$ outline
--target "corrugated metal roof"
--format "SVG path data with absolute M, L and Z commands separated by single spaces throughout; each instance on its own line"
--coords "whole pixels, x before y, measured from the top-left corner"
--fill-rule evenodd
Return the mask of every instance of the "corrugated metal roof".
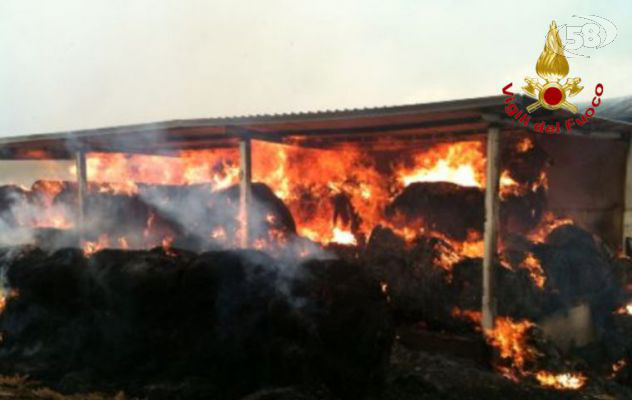
M 151 153 L 167 153 L 184 149 L 190 149 L 235 146 L 240 137 L 246 135 L 256 139 L 312 146 L 323 146 L 333 143 L 375 140 L 387 134 L 389 138 L 398 138 L 404 140 L 419 140 L 433 138 L 444 138 L 485 133 L 492 115 L 503 123 L 505 95 L 409 105 L 298 113 L 178 120 L 121 126 L 0 138 L 0 159 L 69 158 L 76 150 Z M 578 130 L 584 133 L 602 131 L 628 134 L 632 132 L 632 124 L 595 118 L 588 125 Z M 564 111 L 544 112 L 544 118 L 567 118 L 572 115 Z M 505 129 L 518 130 L 513 121 L 504 118 Z M 530 99 L 518 96 L 518 100 L 527 103 Z

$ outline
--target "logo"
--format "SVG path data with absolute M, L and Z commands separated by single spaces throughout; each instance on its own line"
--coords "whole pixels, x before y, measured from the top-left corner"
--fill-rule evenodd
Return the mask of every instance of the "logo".
M 531 122 L 531 115 L 541 108 L 553 111 L 563 109 L 574 114 L 578 114 L 578 107 L 569 100 L 584 89 L 581 85 L 581 77 L 570 77 L 563 81 L 569 73 L 570 68 L 564 50 L 557 25 L 554 20 L 550 25 L 546 38 L 544 48 L 537 61 L 535 70 L 539 78 L 527 77 L 523 80 L 527 83 L 521 90 L 536 101 L 522 110 L 515 103 L 515 94 L 509 90 L 514 83 L 510 83 L 503 88 L 503 94 L 509 96 L 505 101 L 505 111 L 508 116 L 513 118 L 527 127 L 532 123 L 534 132 L 543 133 L 561 133 L 560 122 L 550 124 L 544 121 L 536 122 Z M 600 83 L 595 86 L 595 96 L 592 102 L 592 107 L 588 108 L 582 116 L 565 119 L 564 124 L 565 129 L 570 132 L 573 126 L 582 126 L 595 115 L 595 108 L 600 105 L 604 86 Z
M 574 96 L 583 90 L 583 86 L 578 86 L 582 79 L 578 77 L 568 78 L 563 85 L 559 81 L 569 74 L 569 65 L 564 53 L 562 44 L 555 21 L 553 21 L 549 28 L 544 48 L 536 64 L 536 72 L 538 76 L 544 79 L 544 83 L 540 83 L 539 79 L 527 77 L 524 81 L 528 84 L 522 88 L 528 95 L 537 99 L 537 101 L 527 107 L 527 112 L 531 113 L 541 107 L 551 110 L 555 110 L 563 108 L 573 113 L 577 113 L 578 109 L 576 105 L 570 103 L 567 99 Z

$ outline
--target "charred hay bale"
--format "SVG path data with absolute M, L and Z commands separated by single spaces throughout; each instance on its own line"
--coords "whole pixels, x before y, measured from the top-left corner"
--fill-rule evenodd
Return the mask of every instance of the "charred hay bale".
M 86 207 L 89 211 L 86 215 L 84 234 L 87 240 L 94 241 L 104 234 L 113 241 L 124 237 L 131 248 L 141 248 L 146 247 L 147 243 L 160 243 L 161 239 L 168 236 L 173 237 L 179 236 L 182 230 L 178 222 L 171 219 L 152 204 L 148 203 L 143 197 L 137 194 L 119 193 L 106 191 L 100 192 L 98 183 L 93 183 L 85 199 Z M 54 197 L 53 206 L 66 207 L 73 210 L 78 207 L 77 200 L 76 184 L 64 182 L 63 189 Z
M 166 226 L 171 227 L 176 233 L 173 243 L 173 247 L 199 252 L 219 249 L 226 246 L 213 239 L 213 232 L 218 229 L 223 233 L 223 238 L 234 238 L 239 228 L 235 205 L 232 201 L 220 192 L 214 192 L 212 186 L 208 184 L 184 185 L 145 185 L 139 186 L 139 197 L 146 203 L 155 209 L 160 219 L 166 222 Z M 157 233 L 161 234 L 159 229 Z
M 103 233 L 113 238 L 124 237 L 130 238 L 132 247 L 142 247 L 143 233 L 148 229 L 148 225 L 152 225 L 148 235 L 155 236 L 154 241 L 158 243 L 159 239 L 167 236 L 176 237 L 180 231 L 177 226 L 160 214 L 156 208 L 148 204 L 141 198 L 135 195 L 102 193 L 93 193 L 87 196 L 86 203 L 90 212 L 86 214 L 86 224 L 88 228 L 88 234 L 94 240 Z
M 223 387 L 230 395 L 242 395 L 264 385 L 310 384 L 324 381 L 334 391 L 347 398 L 360 398 L 370 384 L 383 380 L 383 369 L 392 338 L 386 304 L 378 285 L 367 276 L 362 269 L 342 261 L 310 261 L 299 267 L 282 266 L 265 254 L 252 251 L 230 252 L 210 252 L 201 255 L 184 270 L 182 293 L 186 294 L 181 306 L 190 311 L 183 322 L 184 327 L 179 342 L 188 344 L 186 359 L 190 365 L 205 368 Z
M 251 188 L 253 200 L 256 206 L 253 213 L 254 218 L 261 218 L 266 224 L 268 228 L 281 230 L 287 233 L 296 233 L 296 226 L 294 220 L 290 211 L 280 198 L 264 183 L 254 182 Z M 239 205 L 239 185 L 234 185 L 224 191 L 235 205 Z M 273 219 L 266 219 L 267 215 L 274 215 Z
M 72 368 L 73 363 L 85 353 L 84 339 L 89 328 L 87 324 L 80 323 L 89 308 L 86 303 L 87 295 L 85 291 L 85 262 L 81 250 L 71 249 L 63 249 L 49 255 L 37 249 L 23 248 L 10 256 L 6 264 L 8 285 L 14 294 L 9 297 L 5 308 L 0 317 L 0 330 L 3 336 L 3 342 L 0 348 L 0 370 L 5 372 L 55 375 L 57 371 L 64 371 Z
M 386 217 L 397 219 L 404 218 L 404 225 L 420 223 L 425 227 L 441 232 L 456 240 L 466 240 L 468 230 L 482 231 L 484 219 L 484 194 L 480 188 L 460 186 L 449 182 L 417 182 L 409 185 L 386 207 Z
M 383 284 L 388 295 L 391 309 L 396 320 L 403 322 L 416 322 L 422 320 L 436 328 L 443 328 L 451 312 L 448 299 L 449 293 L 447 284 L 449 276 L 448 271 L 436 266 L 434 262 L 435 253 L 432 239 L 419 238 L 414 244 L 408 245 L 405 240 L 388 228 L 377 226 L 371 233 L 370 239 L 362 258 L 364 263 L 376 280 Z
M 182 267 L 194 257 L 192 254 L 171 249 L 168 255 L 161 247 L 149 251 L 139 250 L 133 251 L 108 249 L 97 252 L 88 260 L 88 269 L 91 279 L 92 300 L 94 305 L 100 305 L 114 312 L 134 314 L 130 318 L 160 317 L 164 307 L 173 304 L 178 295 L 179 285 L 179 279 L 182 272 Z
M 194 256 L 187 253 L 173 250 L 167 255 L 161 247 L 150 251 L 103 250 L 94 254 L 88 261 L 90 316 L 92 331 L 87 339 L 90 347 L 90 358 L 82 360 L 82 366 L 96 370 L 100 376 L 117 376 L 123 368 L 132 377 L 143 379 L 163 372 L 163 367 L 176 351 L 172 342 L 175 333 L 179 330 L 182 310 L 180 303 L 180 279 L 183 266 Z
M 302 368 L 300 362 L 305 359 L 292 359 L 293 351 L 300 352 L 292 342 L 290 330 L 285 331 L 287 326 L 292 326 L 291 315 L 288 303 L 280 290 L 278 265 L 273 259 L 261 252 L 249 251 L 216 251 L 202 254 L 186 267 L 182 279 L 182 308 L 188 312 L 183 315 L 183 328 L 180 332 L 178 341 L 183 344 L 181 363 L 196 372 L 201 368 L 208 373 L 232 395 L 242 395 L 257 388 L 264 382 L 270 383 L 291 381 Z
M 319 374 L 334 394 L 346 399 L 362 399 L 369 393 L 380 393 L 389 361 L 394 334 L 386 299 L 376 281 L 371 278 L 364 267 L 339 260 L 310 260 L 301 265 L 302 273 L 294 282 L 292 292 L 299 304 L 299 312 L 309 324 L 310 330 L 309 349 Z
M 209 184 L 200 185 L 162 186 L 144 185 L 140 187 L 139 196 L 145 202 L 153 207 L 161 218 L 166 221 L 168 226 L 175 228 L 177 233 L 174 245 L 196 251 L 206 251 L 219 249 L 221 242 L 233 244 L 236 240 L 241 227 L 239 217 L 240 192 L 238 184 L 215 192 Z M 268 239 L 271 231 L 285 235 L 291 235 L 296 233 L 295 223 L 289 210 L 282 201 L 272 191 L 269 187 L 261 183 L 253 183 L 252 188 L 253 201 L 251 205 L 249 218 L 251 229 L 250 233 L 253 240 Z
M 62 250 L 49 254 L 36 249 L 23 249 L 10 255 L 0 251 L 11 285 L 21 293 L 10 300 L 0 319 L 0 329 L 6 338 L 0 350 L 0 370 L 33 374 L 50 382 L 80 382 L 82 386 L 117 382 L 121 385 L 180 380 L 193 376 L 204 377 L 222 398 L 233 399 L 266 387 L 327 384 L 332 391 L 346 399 L 359 399 L 382 381 L 393 336 L 386 301 L 377 283 L 369 277 L 364 268 L 341 261 L 310 261 L 301 266 L 287 266 L 258 251 L 218 251 L 195 255 L 184 252 L 103 250 L 86 259 L 80 250 Z
M 622 293 L 609 255 L 601 244 L 589 233 L 574 225 L 564 225 L 555 229 L 546 239 L 546 243 L 538 245 L 534 248 L 534 252 L 541 261 L 543 269 L 547 278 L 547 286 L 556 291 L 558 303 L 552 305 L 551 312 L 572 308 L 584 302 L 590 305 L 595 323 L 599 326 L 606 323 L 612 311 L 621 300 Z
M 496 288 L 497 310 L 499 315 L 510 316 L 517 319 L 535 319 L 542 316 L 545 307 L 549 300 L 548 293 L 536 287 L 527 270 L 522 268 L 511 270 L 497 264 L 495 268 L 496 276 Z M 449 286 L 450 296 L 451 305 L 461 310 L 480 310 L 482 298 L 482 259 L 476 258 L 463 260 L 453 266 L 452 279 Z
M 83 287 L 84 272 L 86 265 L 82 250 L 75 249 L 60 249 L 51 254 L 46 253 L 36 248 L 26 247 L 12 257 L 7 270 L 7 278 L 9 287 L 18 291 L 20 300 L 29 304 L 38 304 L 57 309 L 62 312 L 71 313 L 81 304 Z

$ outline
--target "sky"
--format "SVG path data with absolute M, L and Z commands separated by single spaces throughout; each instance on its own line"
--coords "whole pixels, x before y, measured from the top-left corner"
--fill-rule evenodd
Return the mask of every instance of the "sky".
M 54 0 L 0 0 L 0 137 L 178 119 L 351 108 L 418 103 L 500 94 L 502 87 L 511 82 L 520 86 L 525 76 L 535 76 L 535 65 L 552 19 L 560 25 L 581 25 L 587 21 L 573 15 L 596 15 L 607 19 L 617 26 L 617 38 L 609 45 L 599 49 L 579 49 L 589 57 L 570 58 L 570 76 L 581 76 L 585 88 L 576 102 L 588 101 L 597 82 L 605 85 L 604 99 L 631 94 L 632 73 L 631 0 L 571 1 L 534 0 L 521 3 L 508 1 L 336 0 L 303 1 L 295 0 Z

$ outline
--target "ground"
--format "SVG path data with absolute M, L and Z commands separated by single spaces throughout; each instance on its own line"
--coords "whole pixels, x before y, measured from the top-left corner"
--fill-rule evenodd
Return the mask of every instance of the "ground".
M 604 400 L 632 399 L 632 391 L 625 387 L 610 381 L 590 381 L 586 387 L 579 391 L 565 391 L 544 389 L 534 384 L 514 382 L 472 361 L 440 354 L 434 354 L 410 349 L 397 342 L 393 349 L 387 381 L 382 394 L 372 399 L 377 400 L 476 400 L 513 399 L 547 400 L 551 399 Z M 4 376 L 0 378 L 0 399 L 47 400 L 128 400 L 137 399 L 121 392 L 109 395 L 96 393 L 86 394 L 63 395 L 27 378 L 16 376 L 12 377 Z M 338 400 L 324 391 L 289 388 L 271 388 L 243 398 L 248 400 Z

